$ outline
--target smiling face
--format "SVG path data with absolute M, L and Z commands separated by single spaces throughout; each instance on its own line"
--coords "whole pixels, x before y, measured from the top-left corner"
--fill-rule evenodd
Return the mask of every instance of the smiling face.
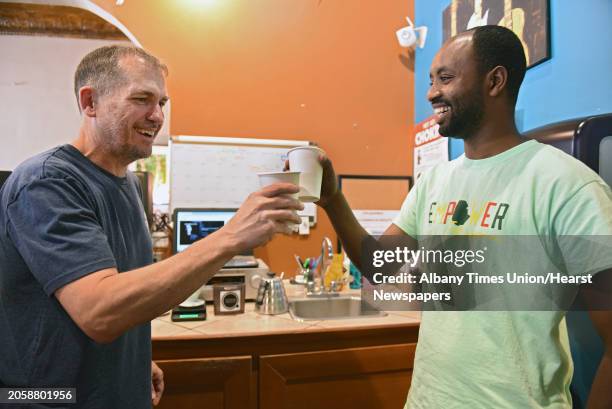
M 478 67 L 473 51 L 471 35 L 467 34 L 458 36 L 449 41 L 437 54 L 432 63 L 430 71 L 430 88 L 427 94 L 428 99 L 432 105 L 441 135 L 467 139 L 478 130 L 482 122 L 485 107 L 484 100 L 483 77 L 479 72 Z
M 162 109 L 168 99 L 165 84 L 164 74 L 161 70 L 146 63 L 141 57 L 131 56 L 126 56 L 119 61 L 119 65 L 124 76 L 115 87 L 97 98 L 96 115 L 97 141 L 106 151 L 120 162 L 126 165 L 137 159 L 145 158 L 151 155 L 153 142 L 163 124 L 164 116 Z

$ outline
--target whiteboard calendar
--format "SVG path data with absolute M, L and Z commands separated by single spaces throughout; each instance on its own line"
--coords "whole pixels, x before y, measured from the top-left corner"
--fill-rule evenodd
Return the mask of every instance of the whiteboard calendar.
M 203 207 L 220 208 L 238 208 L 250 193 L 260 189 L 257 173 L 263 172 L 282 171 L 288 150 L 294 147 L 308 145 L 309 141 L 211 137 L 193 136 L 172 137 L 170 148 L 170 211 L 176 208 L 199 208 Z

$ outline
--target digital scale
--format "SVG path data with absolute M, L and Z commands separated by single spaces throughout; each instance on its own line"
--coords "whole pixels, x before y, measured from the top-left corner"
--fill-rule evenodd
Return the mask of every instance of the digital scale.
M 197 306 L 189 307 L 178 306 L 173 309 L 171 315 L 171 319 L 173 322 L 190 321 L 201 321 L 206 320 L 207 315 L 206 312 L 206 305 L 207 304 L 203 303 Z

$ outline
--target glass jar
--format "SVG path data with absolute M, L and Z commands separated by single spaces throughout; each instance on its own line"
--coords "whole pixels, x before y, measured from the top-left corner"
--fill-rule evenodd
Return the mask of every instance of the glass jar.
M 158 262 L 168 257 L 169 251 L 170 241 L 167 233 L 163 232 L 152 232 L 153 257 L 153 261 Z

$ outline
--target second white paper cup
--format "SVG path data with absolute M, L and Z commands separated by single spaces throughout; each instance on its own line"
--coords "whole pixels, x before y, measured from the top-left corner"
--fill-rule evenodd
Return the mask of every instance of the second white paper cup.
M 289 168 L 293 171 L 297 171 L 301 172 L 300 179 L 300 186 L 299 199 L 303 202 L 317 202 L 320 198 L 320 194 L 323 171 L 322 167 L 319 161 L 320 154 L 325 153 L 320 148 L 308 146 L 294 148 L 288 151 Z
M 296 171 L 291 171 L 289 172 L 272 172 L 258 173 L 259 181 L 261 188 L 277 183 L 290 183 L 300 187 L 300 172 Z M 291 196 L 297 199 L 298 197 L 298 193 L 291 195 Z

